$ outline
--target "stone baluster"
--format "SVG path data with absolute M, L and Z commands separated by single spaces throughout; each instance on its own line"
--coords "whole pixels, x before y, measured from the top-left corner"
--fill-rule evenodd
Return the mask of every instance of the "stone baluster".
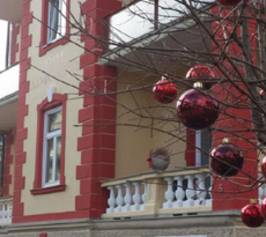
M 185 191 L 183 189 L 183 176 L 178 176 L 173 179 L 175 179 L 177 183 L 177 187 L 175 192 L 176 202 L 174 203 L 174 207 L 181 207 L 183 206 L 183 202 L 185 197 Z
M 107 203 L 108 201 L 108 206 L 109 206 L 106 211 L 106 213 L 113 213 L 116 205 L 116 200 L 114 186 L 110 186 L 106 188 L 109 190 L 109 197 Z
M 205 182 L 205 175 L 203 174 L 198 174 L 200 175 L 196 175 L 197 180 L 196 191 L 197 196 L 196 205 L 203 206 L 207 205 L 206 204 L 207 192 Z
M 116 185 L 117 192 L 116 203 L 117 207 L 115 209 L 116 212 L 121 212 L 123 208 L 124 203 L 124 199 L 122 189 L 122 185 L 120 184 L 118 185 Z
M 192 175 L 188 175 L 190 176 L 186 176 L 187 181 L 188 181 L 187 185 L 187 189 L 185 191 L 187 199 L 184 203 L 186 207 L 190 207 L 194 206 L 194 200 L 196 193 L 194 186 L 194 176 Z
M 133 202 L 132 209 L 133 211 L 137 211 L 140 210 L 141 202 L 141 200 L 142 196 L 141 198 L 140 185 L 140 181 L 137 181 L 133 182 L 134 189 Z
M 131 206 L 132 202 L 131 186 L 132 185 L 128 182 L 127 181 L 124 185 L 125 189 L 125 193 L 124 200 L 125 205 L 123 207 L 123 211 L 126 212 L 126 211 L 130 211 Z
M 144 210 L 144 207 L 147 202 L 148 198 L 148 194 L 149 196 L 148 191 L 148 183 L 146 182 L 144 182 L 144 187 L 143 194 L 141 196 L 141 201 L 142 203 L 140 207 L 140 210 Z
M 166 200 L 163 204 L 163 208 L 172 208 L 173 206 L 174 195 L 173 186 L 173 178 L 171 177 L 167 177 L 168 178 L 165 178 L 166 183 L 167 181 L 167 189 L 164 196 L 165 196 L 165 200 Z

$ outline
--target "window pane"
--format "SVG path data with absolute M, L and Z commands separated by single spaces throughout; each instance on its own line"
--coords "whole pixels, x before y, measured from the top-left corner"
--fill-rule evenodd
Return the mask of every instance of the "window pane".
M 46 168 L 45 173 L 45 183 L 48 183 L 53 181 L 53 162 L 54 152 L 53 139 L 49 139 L 48 141 L 47 139 L 47 153 L 45 163 L 46 161 L 45 168 Z
M 48 32 L 47 36 L 48 38 L 48 42 L 50 42 L 55 39 L 57 38 L 59 21 L 60 11 L 60 6 L 59 4 L 60 0 L 49 0 L 48 5 Z
M 61 137 L 57 137 L 56 140 L 56 160 L 55 175 L 55 180 L 58 181 L 60 177 L 60 166 L 61 150 Z
M 48 115 L 48 132 L 51 132 L 56 130 L 61 129 L 62 120 L 62 116 L 61 111 L 57 111 L 59 112 L 53 113 Z

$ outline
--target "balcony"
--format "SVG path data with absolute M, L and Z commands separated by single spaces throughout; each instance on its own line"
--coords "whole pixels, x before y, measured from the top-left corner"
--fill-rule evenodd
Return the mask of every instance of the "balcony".
M 140 0 L 134 2 L 112 15 L 108 18 L 109 26 L 109 37 L 108 41 L 109 45 L 107 52 L 102 58 L 101 62 L 104 63 L 114 65 L 119 67 L 124 64 L 127 65 L 131 62 L 142 62 L 139 64 L 148 63 L 152 59 L 155 61 L 163 61 L 161 53 L 159 56 L 153 53 L 155 48 L 165 49 L 163 60 L 166 56 L 172 58 L 174 52 L 188 48 L 191 50 L 205 50 L 208 45 L 208 39 L 191 18 L 187 9 L 180 2 L 173 0 L 154 0 L 148 1 Z M 200 1 L 191 2 L 193 9 L 202 9 L 210 6 L 210 0 Z M 174 49 L 171 54 L 170 49 Z M 205 15 L 201 13 L 202 17 Z
M 4 199 L 0 199 L 0 225 L 8 225 L 12 223 L 12 209 L 13 207 L 12 202 L 12 198 L 2 198 Z
M 16 123 L 17 100 L 18 94 L 19 72 L 19 65 L 16 65 L 12 67 L 1 72 L 0 73 L 0 81 L 1 85 L 0 90 L 0 112 L 1 116 L 0 123 L 0 130 L 3 131 L 7 131 L 15 127 Z
M 120 179 L 109 181 L 102 184 L 103 187 L 109 190 L 108 207 L 102 218 L 130 217 L 134 216 L 155 215 L 175 215 L 212 211 L 211 181 L 211 177 L 208 168 L 194 168 L 185 170 L 166 172 L 159 174 L 151 173 Z
M 22 8 L 23 0 L 0 0 L 0 19 L 2 20 L 6 20 L 12 22 L 19 22 L 21 21 L 22 13 Z

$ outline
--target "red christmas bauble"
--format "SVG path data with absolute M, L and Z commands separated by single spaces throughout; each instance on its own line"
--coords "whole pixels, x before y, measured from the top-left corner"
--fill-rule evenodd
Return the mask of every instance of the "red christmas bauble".
M 229 6 L 234 6 L 238 4 L 241 0 L 219 0 L 219 1 L 222 5 Z
M 266 156 L 262 159 L 261 166 L 261 171 L 265 179 L 266 177 Z
M 186 75 L 186 79 L 187 79 L 193 82 L 202 82 L 203 84 L 203 88 L 208 89 L 210 89 L 214 83 L 214 79 L 216 79 L 216 76 L 213 70 L 209 67 L 205 65 L 199 64 L 189 69 Z
M 165 104 L 173 102 L 176 98 L 177 94 L 177 89 L 176 84 L 168 80 L 164 77 L 156 83 L 153 88 L 153 93 L 156 100 L 160 102 Z
M 178 100 L 176 107 L 177 111 L 177 115 L 180 120 L 186 127 L 198 130 L 198 129 L 202 129 L 210 126 L 215 122 L 219 115 L 219 106 L 217 102 L 209 96 L 204 94 L 198 90 L 194 89 L 190 89 L 182 94 Z
M 265 220 L 266 218 L 266 199 L 265 197 L 262 201 L 261 205 L 260 206 L 260 211 L 261 213 Z
M 212 171 L 218 175 L 226 177 L 234 176 L 238 173 L 240 169 L 242 169 L 244 159 L 242 155 L 240 150 L 235 146 L 232 144 L 228 143 L 224 143 L 219 145 L 212 150 L 210 154 L 211 158 L 212 158 L 210 164 Z
M 249 204 L 247 205 L 241 209 L 241 217 L 242 221 L 246 226 L 251 227 L 258 227 L 262 225 L 264 221 L 264 219 L 260 211 L 260 209 L 258 205 L 256 204 Z

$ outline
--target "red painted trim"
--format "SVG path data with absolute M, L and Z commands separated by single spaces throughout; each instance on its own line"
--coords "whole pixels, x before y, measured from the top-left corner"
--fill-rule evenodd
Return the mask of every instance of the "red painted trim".
M 31 35 L 29 35 L 29 26 L 32 22 L 33 16 L 30 10 L 31 0 L 24 0 L 23 3 L 23 10 L 22 8 L 23 16 L 21 26 L 21 37 L 20 42 L 23 43 L 23 48 L 21 44 L 19 57 L 20 65 L 19 92 L 18 105 L 17 117 L 16 136 L 16 148 L 15 171 L 14 185 L 13 208 L 13 216 L 12 221 L 16 222 L 17 219 L 22 218 L 24 211 L 24 205 L 21 199 L 22 191 L 25 186 L 25 178 L 23 174 L 23 165 L 26 161 L 26 153 L 24 150 L 24 141 L 27 137 L 27 128 L 24 127 L 25 116 L 27 116 L 28 112 L 28 106 L 26 103 L 26 95 L 29 90 L 29 83 L 27 80 L 27 72 L 30 67 L 31 60 L 28 55 L 28 49 L 31 45 Z
M 48 237 L 48 236 L 47 232 L 44 232 L 40 233 L 39 237 Z
M 41 31 L 40 36 L 41 34 L 39 52 L 39 56 L 45 55 L 48 51 L 60 45 L 63 45 L 69 42 L 70 34 L 70 0 L 66 0 L 66 6 L 67 10 L 66 15 L 66 32 L 65 36 L 51 43 L 47 43 L 47 37 L 48 17 L 48 0 L 42 0 L 42 16 L 41 27 Z
M 33 195 L 37 195 L 46 194 L 57 192 L 65 191 L 66 187 L 66 185 L 55 185 L 57 186 L 48 187 L 37 189 L 32 189 L 31 192 Z
M 14 23 L 12 25 L 11 42 L 11 65 L 13 65 L 17 63 L 16 56 L 19 49 L 19 44 L 17 43 L 19 31 L 19 25 Z
M 186 129 L 186 146 L 185 155 L 186 165 L 189 166 L 195 166 L 195 131 L 192 129 Z
M 64 174 L 65 168 L 65 151 L 66 129 L 66 106 L 67 96 L 60 94 L 54 94 L 51 102 L 49 102 L 47 98 L 42 101 L 37 107 L 38 118 L 37 119 L 37 136 L 36 151 L 35 172 L 34 187 L 31 192 L 35 195 L 50 192 L 53 190 L 58 191 L 63 191 L 62 189 L 65 185 L 65 172 Z M 43 139 L 44 117 L 45 112 L 59 106 L 62 106 L 62 125 L 61 146 L 60 169 L 60 190 L 56 189 L 46 188 L 42 188 L 42 172 L 43 150 Z

